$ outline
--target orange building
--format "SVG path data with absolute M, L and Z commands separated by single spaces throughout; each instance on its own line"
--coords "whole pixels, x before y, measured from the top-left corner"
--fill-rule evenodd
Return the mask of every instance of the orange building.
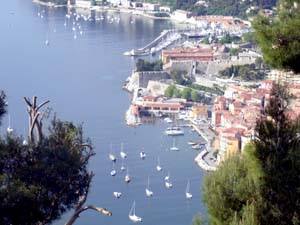
M 167 50 L 163 50 L 162 53 L 162 61 L 165 65 L 166 64 L 173 60 L 174 61 L 189 61 L 204 62 L 208 62 L 213 60 L 213 50 L 210 48 L 174 48 L 176 49 Z
M 200 104 L 198 105 L 196 105 L 192 106 L 191 113 L 191 117 L 194 118 L 202 118 L 206 119 L 208 115 L 208 110 L 206 105 Z

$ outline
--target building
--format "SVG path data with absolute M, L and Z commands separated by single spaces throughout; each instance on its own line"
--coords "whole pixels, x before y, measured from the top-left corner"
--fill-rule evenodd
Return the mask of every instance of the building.
M 190 113 L 190 116 L 195 119 L 207 119 L 208 115 L 208 109 L 206 105 L 200 104 L 198 105 L 196 105 L 192 106 Z
M 164 6 L 160 6 L 159 10 L 162 12 L 165 12 L 170 13 L 171 12 L 171 8 L 169 7 Z
M 175 10 L 173 13 L 172 18 L 180 22 L 187 22 L 190 17 L 191 19 L 192 14 L 191 12 L 183 10 Z
M 176 49 L 167 50 L 163 50 L 162 53 L 162 61 L 165 65 L 171 61 L 187 61 L 202 62 L 206 62 L 213 61 L 213 49 L 211 48 L 174 48 Z
M 268 79 L 276 81 L 278 81 L 283 84 L 300 84 L 300 76 L 295 74 L 291 72 L 280 71 L 278 70 L 271 70 L 269 74 L 268 75 Z
M 91 1 L 89 0 L 76 0 L 76 6 L 79 7 L 86 8 L 90 8 L 91 6 Z
M 143 4 L 143 9 L 147 11 L 160 11 L 160 5 L 158 4 L 144 3 Z
M 143 105 L 139 105 L 139 111 L 145 111 L 153 113 L 168 113 L 166 114 L 173 113 L 177 113 L 184 109 L 185 106 L 183 104 L 179 103 L 158 102 L 147 101 L 145 101 L 141 104 Z

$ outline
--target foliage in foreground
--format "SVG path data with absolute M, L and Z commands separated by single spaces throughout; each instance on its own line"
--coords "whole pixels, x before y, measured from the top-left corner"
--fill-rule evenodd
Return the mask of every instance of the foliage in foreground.
M 289 1 L 285 0 L 281 0 L 278 9 L 278 17 L 271 19 L 264 17 L 260 17 L 256 20 L 254 24 L 255 32 L 256 39 L 262 51 L 265 62 L 274 68 L 286 70 L 290 70 L 296 73 L 300 73 L 300 66 L 299 62 L 300 58 L 300 30 L 296 28 L 300 27 L 300 0 Z
M 23 138 L 17 136 L 12 132 L 7 133 L 4 137 L 0 137 L 0 224 L 5 225 L 39 225 L 50 224 L 55 220 L 60 218 L 63 213 L 75 207 L 75 212 L 66 224 L 70 225 L 73 224 L 81 212 L 89 209 L 93 209 L 102 214 L 111 215 L 109 211 L 105 209 L 92 206 L 83 207 L 89 190 L 90 184 L 93 174 L 88 171 L 87 167 L 90 157 L 94 155 L 90 141 L 83 138 L 82 126 L 76 126 L 70 122 L 64 122 L 54 118 L 52 121 L 48 131 L 48 135 L 37 134 L 36 136 L 42 137 L 41 141 L 32 136 L 25 144 Z M 37 119 L 43 112 L 37 111 L 38 113 L 35 120 L 30 120 L 37 133 L 41 131 L 42 124 L 41 119 Z M 25 99 L 29 107 L 27 112 L 31 115 L 32 109 L 38 109 L 47 102 L 37 105 L 36 100 L 35 96 L 32 103 Z M 5 106 L 5 95 L 1 93 L 0 100 L 0 120 L 6 110 Z
M 282 225 L 295 225 L 300 224 L 300 145 L 300 118 L 295 121 L 290 120 L 287 115 L 288 101 L 290 97 L 284 88 L 276 85 L 272 91 L 270 101 L 260 121 L 258 121 L 256 128 L 256 138 L 246 149 L 244 154 L 240 156 L 234 156 L 222 163 L 217 171 L 206 177 L 203 189 L 203 197 L 208 209 L 210 224 L 215 225 L 227 224 L 234 225 L 248 225 L 252 224 L 263 225 L 275 224 Z

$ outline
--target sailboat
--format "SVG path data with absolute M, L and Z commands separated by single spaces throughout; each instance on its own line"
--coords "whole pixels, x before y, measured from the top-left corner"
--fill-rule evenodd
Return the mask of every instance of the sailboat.
M 162 167 L 160 165 L 160 158 L 158 156 L 158 161 L 157 164 L 156 169 L 159 173 L 162 169 Z
M 142 218 L 137 216 L 135 213 L 135 201 L 134 201 L 130 211 L 129 214 L 129 219 L 134 222 L 142 222 Z
M 185 192 L 186 196 L 186 199 L 192 199 L 192 193 L 191 195 L 189 188 L 190 190 L 190 182 L 189 179 L 187 185 L 186 190 L 186 194 Z
M 110 176 L 115 176 L 116 175 L 116 171 L 114 165 L 114 164 L 113 162 L 113 167 L 110 173 L 112 175 Z
M 165 187 L 168 189 L 172 188 L 173 185 L 172 184 L 170 180 L 170 175 L 168 172 L 168 174 L 165 178 Z
M 110 148 L 109 159 L 114 162 L 116 162 L 116 158 L 112 152 L 112 145 L 111 143 Z
M 113 194 L 116 198 L 120 198 L 122 194 L 121 192 L 113 192 Z
M 131 178 L 128 172 L 128 168 L 127 167 L 127 172 L 124 180 L 125 180 L 126 183 L 129 183 L 131 180 Z
M 145 190 L 147 198 L 148 197 L 152 197 L 153 196 L 153 192 L 151 191 L 149 185 L 150 187 L 150 180 L 148 175 L 148 177 L 147 188 Z
M 9 134 L 13 132 L 14 131 L 12 127 L 11 128 L 10 114 L 8 116 L 8 122 L 7 133 Z
M 75 29 L 73 39 L 76 40 L 77 38 L 76 30 Z
M 146 156 L 146 153 L 144 151 L 144 150 L 140 152 L 140 158 L 144 160 Z
M 179 148 L 175 146 L 175 138 L 173 138 L 173 145 L 170 149 L 170 150 L 175 151 L 179 151 Z
M 120 171 L 124 171 L 126 169 L 124 165 L 124 159 L 122 159 L 122 164 L 120 169 L 122 170 Z
M 128 155 L 124 152 L 123 147 L 123 143 L 121 143 L 121 148 L 120 155 L 122 159 L 125 159 L 127 156 Z

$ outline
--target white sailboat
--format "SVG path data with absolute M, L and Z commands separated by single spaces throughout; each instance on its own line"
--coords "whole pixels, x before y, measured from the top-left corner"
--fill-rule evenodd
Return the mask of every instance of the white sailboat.
M 120 192 L 113 192 L 113 194 L 117 199 L 121 197 L 122 193 Z
M 135 213 L 135 201 L 134 201 L 130 211 L 129 214 L 129 219 L 134 222 L 142 222 L 142 218 L 137 216 Z
M 170 175 L 168 172 L 168 174 L 165 178 L 165 187 L 168 189 L 172 188 L 173 185 L 172 184 L 170 180 Z
M 129 183 L 131 180 L 131 178 L 128 171 L 128 169 L 127 167 L 127 172 L 124 180 L 125 180 L 126 183 Z
M 160 165 L 160 158 L 158 156 L 158 161 L 157 164 L 156 169 L 159 173 L 162 169 L 162 167 Z
M 8 122 L 7 133 L 9 134 L 13 132 L 14 131 L 12 127 L 11 126 L 10 114 L 8 114 Z
M 146 155 L 147 154 L 143 151 L 140 152 L 140 157 L 141 159 L 145 159 Z
M 121 143 L 121 148 L 120 155 L 122 159 L 125 159 L 127 156 L 128 155 L 124 152 L 123 147 L 123 143 Z
M 120 167 L 121 171 L 124 171 L 126 169 L 124 165 L 124 159 L 122 159 L 121 169 Z
M 150 187 L 150 180 L 148 175 L 148 177 L 147 188 L 145 190 L 147 198 L 148 197 L 152 197 L 154 193 L 151 191 L 149 185 Z
M 112 152 L 112 145 L 111 143 L 110 148 L 109 159 L 114 162 L 116 162 L 116 158 L 114 154 Z
M 192 199 L 192 193 L 191 195 L 189 188 L 190 190 L 190 182 L 189 179 L 187 185 L 186 190 L 186 194 L 185 192 L 186 196 L 186 199 Z
M 169 171 L 167 177 L 166 175 L 164 179 L 165 181 L 169 180 L 170 176 L 170 175 Z
M 170 150 L 175 151 L 179 151 L 179 148 L 175 146 L 175 138 L 173 138 L 173 145 L 170 149 Z
M 113 167 L 110 173 L 112 175 L 110 176 L 115 176 L 116 174 L 116 172 L 115 167 L 113 162 Z

